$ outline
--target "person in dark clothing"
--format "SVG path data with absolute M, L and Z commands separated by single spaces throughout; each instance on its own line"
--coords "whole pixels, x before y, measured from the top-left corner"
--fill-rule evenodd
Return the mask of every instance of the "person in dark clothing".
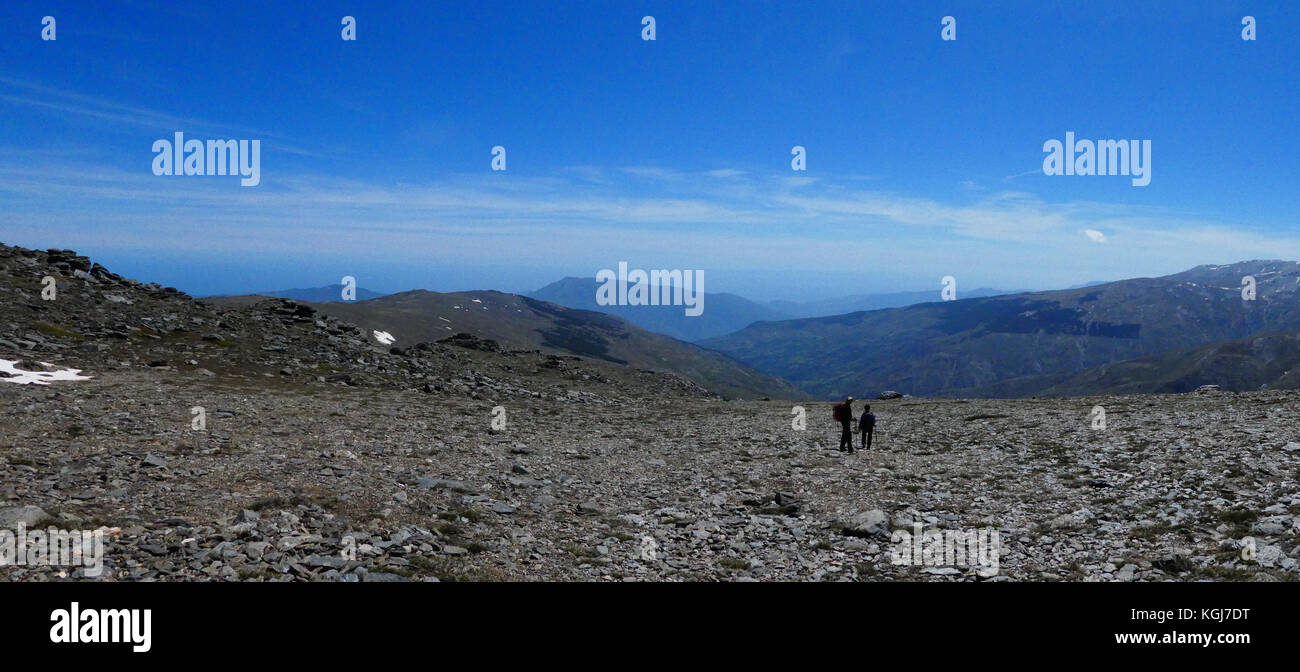
M 853 452 L 853 447 L 851 425 L 853 420 L 852 411 L 852 406 L 853 398 L 849 395 L 842 404 L 843 410 L 840 420 L 842 431 L 839 447 L 839 451 L 844 452 Z
M 859 429 L 862 439 L 862 450 L 868 450 L 871 446 L 876 418 L 870 411 L 870 405 L 864 407 L 863 413 L 859 420 Z

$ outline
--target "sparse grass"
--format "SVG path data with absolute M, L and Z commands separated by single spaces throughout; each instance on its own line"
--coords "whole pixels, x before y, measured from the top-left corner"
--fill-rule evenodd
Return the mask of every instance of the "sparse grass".
M 1084 481 L 1080 480 L 1079 475 L 1074 473 L 1067 472 L 1058 475 L 1061 485 L 1073 489 L 1077 489 L 1081 487 L 1085 484 Z
M 1253 581 L 1259 570 L 1234 567 L 1227 567 L 1219 565 L 1212 565 L 1202 568 L 1198 568 L 1192 571 L 1191 577 L 1203 579 L 1209 579 L 1221 581 Z
M 1258 512 L 1247 509 L 1243 507 L 1234 507 L 1220 513 L 1219 518 L 1222 522 L 1229 524 L 1231 527 L 1227 534 L 1231 537 L 1242 537 L 1250 535 L 1250 526 L 1259 516 Z
M 472 566 L 462 559 L 444 556 L 425 556 L 421 555 L 407 558 L 411 564 L 409 568 L 399 568 L 404 571 L 392 568 L 375 569 L 371 571 L 386 571 L 412 578 L 419 576 L 432 576 L 443 582 L 492 582 L 509 580 L 506 576 L 492 569 Z
M 1227 549 L 1216 552 L 1214 555 L 1215 560 L 1220 563 L 1232 561 L 1239 559 L 1241 556 L 1241 551 L 1234 549 Z
M 1219 518 L 1223 522 L 1231 524 L 1247 524 L 1255 521 L 1258 517 L 1258 512 L 1242 507 L 1233 507 L 1220 513 Z
M 1130 536 L 1135 539 L 1141 539 L 1149 541 L 1154 541 L 1159 535 L 1174 533 L 1178 533 L 1185 537 L 1191 537 L 1192 531 L 1187 526 L 1183 525 L 1172 526 L 1164 523 L 1154 525 L 1139 527 L 1133 529 Z
M 416 555 L 408 559 L 413 569 L 412 574 L 421 573 L 421 575 L 437 577 L 438 581 L 451 582 L 503 581 L 507 579 L 486 569 L 475 567 L 470 567 L 462 560 L 437 556 Z
M 278 495 L 259 499 L 245 506 L 246 509 L 257 512 L 266 509 L 275 509 L 291 507 L 308 503 L 306 499 L 298 495 L 293 495 L 287 498 Z
M 36 322 L 35 327 L 40 333 L 50 336 L 61 338 L 81 339 L 85 338 L 83 334 L 52 324 L 44 322 Z
M 473 508 L 467 507 L 441 512 L 437 516 L 442 520 L 455 522 L 461 520 L 462 518 L 471 522 L 480 522 L 482 519 L 482 514 Z
M 103 527 L 113 527 L 118 525 L 117 521 L 98 515 L 90 515 L 77 522 L 63 521 L 51 517 L 41 521 L 40 526 L 47 527 L 54 527 L 61 530 L 75 531 L 82 530 L 94 530 Z
M 256 500 L 243 507 L 253 511 L 261 511 L 265 509 L 280 509 L 315 505 L 327 510 L 333 510 L 337 508 L 340 502 L 336 495 L 329 492 L 313 490 L 295 490 L 287 496 L 277 495 Z
M 615 515 L 606 515 L 601 518 L 601 520 L 606 526 L 612 530 L 623 529 L 628 527 L 630 523 Z
M 764 507 L 757 510 L 756 513 L 760 515 L 770 515 L 793 516 L 798 514 L 798 505 L 790 504 L 792 505 L 776 506 L 776 505 Z
M 238 570 L 238 576 L 241 581 L 254 581 L 271 579 L 275 577 L 277 573 L 265 568 L 251 568 L 245 567 Z
M 583 545 L 568 543 L 561 545 L 561 549 L 578 559 L 583 560 L 599 557 L 599 553 L 593 548 Z
M 719 561 L 719 565 L 725 569 L 736 570 L 747 570 L 749 567 L 749 562 L 737 558 L 725 557 Z

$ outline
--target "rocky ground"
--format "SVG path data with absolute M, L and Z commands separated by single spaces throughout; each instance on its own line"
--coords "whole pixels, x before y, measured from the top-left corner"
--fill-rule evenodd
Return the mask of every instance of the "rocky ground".
M 533 352 L 507 352 L 474 338 L 396 349 L 288 301 L 218 310 L 173 291 L 118 278 L 70 254 L 0 248 L 0 357 L 29 370 L 74 366 L 91 380 L 25 386 L 0 381 L 0 523 L 108 531 L 104 580 L 396 581 L 409 580 L 907 580 L 968 581 L 1293 580 L 1300 577 L 1300 393 L 1222 393 L 1003 401 L 906 399 L 872 402 L 880 423 L 873 451 L 840 454 L 828 403 L 807 403 L 807 430 L 791 428 L 793 402 L 720 400 L 679 377 Z M 998 573 L 981 577 L 975 568 L 895 566 L 891 530 L 996 528 L 1002 541 Z M 65 567 L 0 567 L 7 580 L 85 578 Z M 58 274 L 60 298 L 42 301 L 40 278 Z M 1094 429 L 1092 408 L 1105 408 L 1105 429 Z M 206 425 L 195 430 L 193 408 L 202 407 Z
M 1300 445 L 1289 441 L 1300 399 L 1291 393 L 1223 394 L 1002 402 L 907 400 L 876 403 L 880 429 L 877 450 L 847 455 L 834 451 L 834 432 L 815 417 L 808 432 L 790 429 L 790 403 L 647 398 L 591 401 L 586 397 L 486 399 L 320 384 L 295 387 L 166 371 L 93 372 L 92 381 L 0 388 L 5 416 L 0 421 L 0 505 L 38 507 L 64 527 L 121 529 L 108 546 L 108 576 L 116 580 L 372 580 L 378 578 L 644 580 L 977 580 L 972 570 L 894 566 L 888 532 L 921 521 L 930 529 L 997 528 L 1002 543 L 999 578 L 1017 580 L 1295 579 L 1300 552 Z M 54 568 L 7 568 L 5 577 L 23 580 L 55 577 Z M 1107 430 L 1092 430 L 1087 415 L 1094 402 L 1107 408 Z M 191 430 L 190 408 L 199 404 L 209 412 L 206 432 Z M 491 430 L 494 405 L 505 409 L 506 431 Z M 1244 537 L 1255 538 L 1255 560 L 1243 561 L 1240 548 Z M 655 560 L 642 559 L 643 537 L 655 538 Z M 875 530 L 872 509 L 886 514 Z

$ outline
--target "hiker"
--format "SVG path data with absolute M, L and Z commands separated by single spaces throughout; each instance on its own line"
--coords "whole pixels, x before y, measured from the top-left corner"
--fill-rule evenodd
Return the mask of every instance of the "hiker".
M 853 420 L 851 404 L 852 405 L 853 400 L 852 396 L 847 396 L 844 401 L 835 406 L 833 415 L 834 419 L 840 423 L 842 430 L 839 448 L 839 452 L 853 452 L 851 424 Z
M 869 450 L 871 446 L 876 419 L 873 413 L 871 413 L 869 403 L 864 408 L 863 413 L 859 420 L 859 429 L 862 439 L 862 450 Z

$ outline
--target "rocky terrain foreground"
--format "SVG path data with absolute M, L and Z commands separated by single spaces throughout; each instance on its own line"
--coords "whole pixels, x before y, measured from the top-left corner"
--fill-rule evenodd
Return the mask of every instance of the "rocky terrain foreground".
M 27 371 L 76 368 L 91 379 L 0 385 L 0 522 L 108 531 L 104 580 L 396 581 L 409 580 L 904 580 L 971 581 L 1294 580 L 1300 577 L 1300 393 L 1285 391 L 1013 400 L 900 399 L 872 403 L 880 423 L 872 452 L 839 454 L 828 403 L 807 403 L 807 431 L 792 429 L 792 401 L 724 401 L 681 377 L 571 357 L 505 349 L 464 335 L 438 343 L 383 345 L 360 330 L 287 300 L 220 309 L 164 288 L 122 279 L 70 252 L 0 249 L 0 357 Z M 999 572 L 983 578 L 972 568 L 892 565 L 890 532 L 916 522 L 930 529 L 996 528 L 1002 541 Z M 83 579 L 81 569 L 13 566 L 0 568 L 5 580 Z M 51 272 L 59 278 L 59 298 L 42 301 L 40 279 Z M 1105 408 L 1106 429 L 1093 429 L 1092 408 Z M 195 407 L 203 408 L 204 427 L 194 429 Z

